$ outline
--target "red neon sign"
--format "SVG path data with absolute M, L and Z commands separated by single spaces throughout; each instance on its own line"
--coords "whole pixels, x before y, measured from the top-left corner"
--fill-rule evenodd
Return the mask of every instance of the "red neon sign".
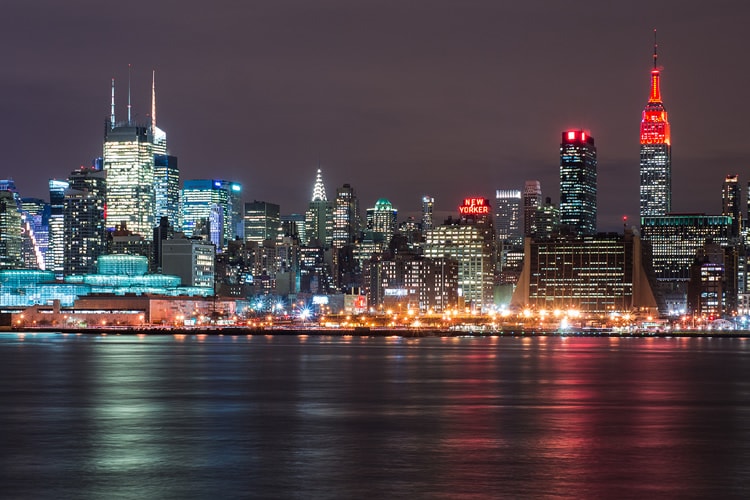
M 463 205 L 459 206 L 459 213 L 462 215 L 482 215 L 489 214 L 489 203 L 488 199 L 475 197 L 473 198 L 468 198 L 464 199 Z

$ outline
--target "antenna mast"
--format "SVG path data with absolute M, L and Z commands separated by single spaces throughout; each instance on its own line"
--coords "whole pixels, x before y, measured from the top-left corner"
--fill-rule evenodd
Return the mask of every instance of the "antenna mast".
M 115 127 L 115 80 L 113 77 L 111 80 L 111 109 L 110 126 L 113 130 Z
M 155 82 L 155 70 L 152 70 L 152 91 L 151 114 L 151 126 L 153 132 L 156 128 L 156 105 Z
M 131 124 L 131 71 L 132 65 L 128 63 L 128 102 L 127 106 L 128 118 L 128 126 L 132 125 Z

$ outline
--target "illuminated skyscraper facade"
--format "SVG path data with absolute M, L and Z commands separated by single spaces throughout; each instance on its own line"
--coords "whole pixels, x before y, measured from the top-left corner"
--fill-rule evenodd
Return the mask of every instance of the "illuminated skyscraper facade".
M 690 276 L 690 266 L 694 262 L 698 250 L 703 247 L 707 240 L 722 246 L 727 246 L 729 241 L 732 222 L 731 217 L 725 216 L 698 214 L 671 214 L 664 216 L 643 217 L 641 221 L 641 232 L 643 239 L 650 242 L 652 250 L 652 262 L 656 278 L 660 281 L 682 281 L 687 282 Z
M 542 194 L 540 182 L 537 180 L 529 180 L 525 182 L 523 197 L 523 235 L 527 237 L 532 237 L 536 231 L 535 220 L 536 210 L 542 203 Z
M 152 241 L 153 229 L 158 223 L 161 213 L 157 213 L 156 196 L 155 155 L 167 155 L 167 134 L 156 126 L 155 75 L 152 79 L 151 117 L 149 123 L 136 123 L 131 116 L 130 92 L 128 88 L 128 116 L 126 121 L 118 123 L 115 118 L 115 88 L 113 79 L 110 123 L 105 132 L 102 164 L 107 177 L 106 216 L 106 226 L 110 231 L 124 223 L 130 231 L 141 236 L 147 241 Z
M 433 212 L 434 210 L 434 197 L 425 194 L 422 198 L 422 221 L 421 219 L 422 229 L 421 227 L 423 233 L 433 228 L 434 226 Z
M 68 179 L 69 187 L 64 191 L 63 240 L 63 271 L 65 275 L 76 274 L 87 274 L 96 272 L 96 263 L 99 256 L 105 253 L 107 238 L 104 216 L 105 209 L 106 181 L 104 172 L 89 168 L 82 168 L 72 172 Z
M 382 198 L 376 201 L 375 207 L 366 210 L 367 229 L 375 233 L 383 234 L 383 240 L 387 246 L 395 232 L 397 225 L 397 209 L 394 209 L 392 203 L 386 199 Z
M 244 217 L 244 233 L 246 242 L 255 242 L 262 244 L 264 240 L 270 240 L 275 242 L 281 237 L 281 227 L 280 206 L 276 204 L 259 201 L 245 202 Z
M 722 187 L 722 215 L 731 217 L 732 221 L 731 232 L 730 236 L 734 238 L 739 237 L 742 224 L 741 217 L 741 190 L 739 182 L 738 175 L 727 175 Z
M 458 279 L 459 295 L 465 306 L 478 311 L 488 311 L 494 306 L 494 284 L 496 257 L 495 233 L 492 221 L 491 207 L 487 199 L 476 197 L 465 199 L 459 209 L 460 219 L 448 219 L 444 225 L 436 227 L 425 234 L 424 256 L 435 259 L 452 258 L 458 262 Z
M 182 230 L 188 237 L 197 236 L 206 236 L 220 249 L 225 248 L 229 240 L 235 238 L 231 227 L 236 225 L 233 220 L 237 202 L 233 197 L 233 183 L 224 180 L 214 179 L 185 180 L 181 194 L 182 218 Z
M 523 229 L 521 226 L 521 207 L 522 195 L 520 190 L 496 190 L 495 228 L 498 240 L 501 243 L 505 246 L 518 246 L 523 244 Z
M 337 189 L 333 210 L 333 228 L 332 245 L 339 248 L 353 243 L 358 240 L 361 227 L 361 220 L 359 208 L 359 201 L 355 191 L 350 184 L 344 184 L 342 187 Z
M 312 246 L 325 247 L 331 246 L 333 238 L 333 203 L 328 201 L 323 182 L 321 169 L 318 169 L 314 186 L 312 198 L 305 216 L 306 235 L 308 239 L 307 244 Z
M 64 269 L 64 195 L 69 186 L 67 181 L 51 179 L 49 182 L 50 210 L 48 232 L 48 249 L 45 258 L 46 270 L 54 272 L 57 278 L 62 278 Z
M 490 245 L 484 237 L 482 229 L 472 224 L 456 223 L 438 226 L 425 234 L 424 256 L 434 259 L 438 259 L 450 257 L 458 262 L 458 278 L 459 296 L 463 298 L 464 304 L 477 310 L 489 310 L 493 304 L 493 293 L 494 263 Z
M 154 175 L 154 150 L 153 137 L 147 126 L 125 123 L 108 130 L 104 141 L 104 169 L 107 174 L 107 203 L 106 226 L 112 228 L 125 222 L 130 230 L 150 240 L 155 222 L 154 218 L 155 208 Z
M 16 193 L 8 190 L 0 190 L 0 268 L 17 268 L 22 266 L 22 225 L 21 214 L 18 207 Z
M 595 234 L 597 226 L 597 154 L 593 137 L 580 129 L 562 132 L 562 141 L 560 147 L 560 224 L 572 234 L 582 236 Z
M 670 127 L 667 114 L 661 98 L 660 87 L 660 72 L 656 65 L 657 55 L 655 44 L 654 49 L 654 67 L 651 72 L 651 86 L 649 100 L 642 113 L 640 132 L 640 217 L 661 216 L 671 213 L 671 148 Z
M 114 126 L 106 131 L 104 146 L 104 167 L 107 177 L 107 203 L 106 226 L 111 229 L 125 222 L 130 230 L 150 241 L 155 223 L 154 158 L 154 149 L 153 136 L 148 126 L 128 122 Z
M 177 161 L 177 157 L 164 154 L 156 154 L 154 157 L 154 179 L 155 201 L 155 220 L 160 222 L 162 217 L 166 217 L 169 223 L 173 228 L 177 228 L 181 227 L 180 214 L 180 176 Z
M 28 226 L 33 246 L 32 250 L 35 254 L 34 258 L 37 268 L 42 269 L 46 269 L 46 255 L 48 247 L 50 207 L 48 202 L 38 198 L 21 198 L 21 209 L 22 217 Z
M 533 308 L 550 312 L 573 309 L 591 314 L 611 314 L 615 312 L 630 312 L 636 310 L 653 314 L 657 313 L 657 303 L 643 261 L 643 253 L 640 240 L 632 231 L 626 231 L 625 235 L 614 234 L 580 237 L 556 237 L 548 239 L 527 239 L 523 269 L 511 303 L 516 308 Z

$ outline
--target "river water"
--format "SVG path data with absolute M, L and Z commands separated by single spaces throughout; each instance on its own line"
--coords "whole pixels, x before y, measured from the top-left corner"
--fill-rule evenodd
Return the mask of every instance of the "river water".
M 308 336 L 115 336 L 0 333 L 0 497 L 5 498 L 539 498 L 742 498 L 750 489 L 750 339 L 728 339 L 548 337 L 524 338 L 375 338 Z

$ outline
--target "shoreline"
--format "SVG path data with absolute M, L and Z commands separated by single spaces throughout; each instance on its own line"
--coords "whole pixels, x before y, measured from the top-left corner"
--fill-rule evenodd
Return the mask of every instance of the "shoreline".
M 447 330 L 428 328 L 421 329 L 411 328 L 399 329 L 395 328 L 275 328 L 221 327 L 214 326 L 197 328 L 153 327 L 123 327 L 119 328 L 105 327 L 79 328 L 29 327 L 0 328 L 0 333 L 47 333 L 97 335 L 162 335 L 219 336 L 260 335 L 300 336 L 301 335 L 342 337 L 346 336 L 361 337 L 392 337 L 417 338 L 444 337 L 594 337 L 629 338 L 750 338 L 750 330 L 679 330 L 668 332 L 642 331 L 620 332 L 603 329 L 599 330 L 573 330 L 519 329 L 486 331 L 478 329 L 474 330 Z

